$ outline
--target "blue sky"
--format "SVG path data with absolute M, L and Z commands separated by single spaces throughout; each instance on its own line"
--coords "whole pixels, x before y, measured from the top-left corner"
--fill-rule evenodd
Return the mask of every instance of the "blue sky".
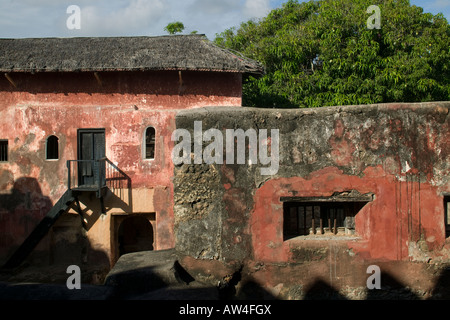
M 145 35 L 154 36 L 166 34 L 164 27 L 169 23 L 175 21 L 182 21 L 186 27 L 185 34 L 195 30 L 206 35 L 212 40 L 216 34 L 250 19 L 264 17 L 273 8 L 280 7 L 285 0 L 0 0 L 0 38 L 49 37 L 106 36 L 122 36 Z M 434 14 L 441 12 L 450 20 L 450 0 L 410 0 L 411 4 L 421 6 L 425 12 L 430 12 Z M 70 5 L 77 5 L 81 10 L 80 29 L 69 30 L 65 24 L 70 15 L 66 11 Z

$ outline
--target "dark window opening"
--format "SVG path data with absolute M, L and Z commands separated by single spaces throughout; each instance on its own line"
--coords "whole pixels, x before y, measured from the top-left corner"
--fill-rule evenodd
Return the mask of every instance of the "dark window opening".
M 58 143 L 59 145 L 59 139 L 55 136 L 53 135 L 47 138 L 46 147 L 46 159 L 49 160 L 54 160 L 59 159 L 59 148 Z
M 444 196 L 444 211 L 445 223 L 445 227 L 446 237 L 449 237 L 450 235 L 450 196 Z
M 303 202 L 293 201 L 293 202 L 283 202 L 283 238 L 286 240 L 299 236 L 320 235 L 356 235 L 355 226 L 355 216 L 364 206 L 368 202 L 327 202 L 323 201 L 317 202 Z
M 145 136 L 145 159 L 154 159 L 155 153 L 155 130 L 153 127 L 149 127 L 146 129 Z
M 8 161 L 8 140 L 0 140 L 0 162 L 4 162 Z

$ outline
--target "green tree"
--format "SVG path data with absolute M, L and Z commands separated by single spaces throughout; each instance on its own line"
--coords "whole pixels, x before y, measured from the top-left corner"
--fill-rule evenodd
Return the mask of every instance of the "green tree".
M 174 34 L 183 32 L 183 31 L 185 28 L 184 24 L 181 22 L 177 21 L 177 22 L 170 23 L 163 29 L 168 33 L 173 35 Z
M 450 58 L 449 41 L 450 31 L 448 22 L 442 14 L 424 13 L 422 8 L 410 4 L 408 0 L 319 0 L 300 3 L 290 0 L 280 8 L 271 11 L 268 16 L 258 21 L 252 20 L 242 23 L 239 28 L 232 28 L 216 35 L 215 42 L 220 46 L 238 51 L 248 57 L 259 61 L 266 66 L 266 74 L 258 79 L 250 77 L 244 81 L 243 103 L 248 106 L 305 107 L 396 102 L 414 102 L 448 100 L 450 96 L 449 65 Z M 381 29 L 368 28 L 367 21 L 373 14 L 365 12 L 370 5 L 378 5 L 381 13 Z

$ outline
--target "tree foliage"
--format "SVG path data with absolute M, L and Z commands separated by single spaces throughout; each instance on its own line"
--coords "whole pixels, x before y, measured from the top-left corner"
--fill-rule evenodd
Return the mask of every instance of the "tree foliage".
M 290 0 L 281 7 L 270 12 L 268 16 L 258 21 L 252 20 L 242 23 L 239 28 L 231 28 L 216 36 L 215 43 L 220 46 L 235 50 L 264 64 L 266 68 L 266 74 L 258 79 L 251 77 L 244 82 L 244 104 L 250 106 L 305 107 L 396 102 L 414 102 L 448 100 L 450 96 L 449 69 L 450 54 L 449 43 L 450 29 L 447 21 L 442 14 L 424 13 L 422 8 L 410 4 L 408 0 L 318 0 L 300 3 Z M 366 22 L 372 15 L 365 10 L 371 5 L 377 5 L 381 11 L 381 29 L 369 29 Z
M 177 22 L 170 23 L 163 29 L 167 32 L 172 35 L 174 34 L 183 32 L 183 31 L 185 28 L 184 24 L 181 22 L 177 21 Z

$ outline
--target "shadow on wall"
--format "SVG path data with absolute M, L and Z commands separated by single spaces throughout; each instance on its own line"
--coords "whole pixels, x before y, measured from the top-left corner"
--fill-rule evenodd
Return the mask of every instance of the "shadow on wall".
M 105 251 L 93 248 L 89 240 L 78 216 L 71 214 L 66 214 L 61 216 L 51 230 L 40 242 L 41 247 L 38 251 L 36 247 L 18 268 L 12 269 L 8 269 L 0 270 L 0 282 L 19 283 L 36 283 L 59 284 L 65 284 L 69 275 L 66 269 L 73 264 L 81 268 L 81 283 L 99 285 L 103 283 L 105 278 L 111 267 L 108 255 Z
M 52 228 L 48 235 L 49 246 L 48 255 L 48 259 L 49 265 L 69 265 L 73 264 L 81 266 L 94 267 L 98 266 L 102 268 L 110 269 L 110 265 L 108 256 L 105 251 L 93 248 L 90 242 L 83 222 L 79 215 L 66 213 L 61 216 Z
M 52 202 L 48 197 L 43 195 L 39 183 L 36 178 L 27 177 L 23 177 L 16 180 L 10 193 L 8 194 L 0 194 L 0 209 L 4 209 L 10 213 L 14 213 L 15 209 L 22 208 L 25 210 L 39 210 L 46 213 L 52 206 Z
M 60 285 L 49 285 L 49 280 L 40 285 L 22 284 L 14 284 L 12 280 L 17 280 L 17 274 L 6 278 L 0 274 L 0 299 L 66 300 L 79 299 L 107 300 L 111 299 L 152 300 L 233 300 L 237 301 L 252 300 L 276 300 L 284 297 L 273 291 L 263 287 L 253 279 L 251 274 L 243 274 L 240 270 L 224 278 L 216 284 L 210 281 L 206 283 L 196 279 L 191 273 L 178 263 L 177 256 L 174 250 L 162 250 L 133 253 L 124 255 L 106 277 L 104 282 L 100 281 L 94 282 L 87 277 L 93 277 L 94 273 L 85 266 L 81 265 L 82 284 L 82 290 L 68 290 L 65 284 L 69 276 L 65 272 L 67 265 L 61 265 L 40 269 L 29 269 L 28 273 L 22 272 L 22 280 L 37 282 L 32 276 L 57 273 L 62 276 L 52 284 L 60 283 Z M 347 288 L 343 291 L 339 291 L 322 278 L 318 277 L 306 288 L 296 287 L 290 284 L 288 295 L 290 299 L 313 300 L 444 300 L 450 299 L 450 267 L 446 267 L 440 274 L 433 289 L 426 292 L 422 292 L 406 286 L 388 273 L 381 273 L 381 289 L 353 288 Z M 103 284 L 92 287 L 92 283 Z
M 67 266 L 72 264 L 102 270 L 103 278 L 110 269 L 109 259 L 106 253 L 101 250 L 97 250 L 92 247 L 87 237 L 84 222 L 78 214 L 66 214 L 60 216 L 50 230 L 32 251 L 22 264 L 19 269 L 14 271 L 14 278 L 12 273 L 3 273 L 1 279 L 15 281 L 25 280 L 30 281 L 52 282 L 60 277 L 59 266 Z M 9 194 L 0 194 L 0 266 L 4 265 L 17 249 L 33 231 L 38 224 L 42 221 L 47 213 L 53 206 L 51 199 L 44 195 L 37 179 L 29 177 L 23 177 L 15 181 Z M 62 277 L 66 279 L 65 268 Z M 47 269 L 52 270 L 48 273 Z
M 169 263 L 164 266 L 156 265 L 140 268 L 134 268 L 114 273 L 106 278 L 104 285 L 82 285 L 82 290 L 68 290 L 65 285 L 39 284 L 26 284 L 0 283 L 0 299 L 29 300 L 77 300 L 81 299 L 100 300 L 119 300 L 123 299 L 138 300 L 222 300 L 227 301 L 232 300 L 236 301 L 259 300 L 277 300 L 277 297 L 254 281 L 241 279 L 239 274 L 234 274 L 225 286 L 222 281 L 216 286 L 199 282 L 195 279 L 175 261 L 175 264 Z M 386 280 L 381 289 L 368 290 L 365 300 L 425 300 L 421 296 L 399 282 L 388 274 L 384 273 L 381 278 Z M 339 291 L 322 279 L 318 278 L 304 293 L 302 300 L 350 300 L 350 298 Z M 450 268 L 441 275 L 429 300 L 446 300 L 450 298 L 448 286 Z M 357 296 L 355 300 L 361 300 Z M 130 263 L 134 262 L 131 257 Z M 82 274 L 86 272 L 82 269 Z
M 6 258 L 5 255 L 10 255 L 12 249 L 21 244 L 43 218 L 48 211 L 52 208 L 53 204 L 49 197 L 42 194 L 41 188 L 38 182 L 35 178 L 27 177 L 23 177 L 18 179 L 14 182 L 13 187 L 9 193 L 4 194 L 0 194 L 0 216 L 1 220 L 0 227 L 0 264 L 4 263 L 3 258 Z M 2 183 L 4 186 L 8 183 Z
M 310 286 L 304 288 L 292 286 L 286 291 L 281 295 L 272 289 L 267 289 L 254 280 L 252 274 L 242 273 L 242 268 L 227 276 L 214 285 L 215 281 L 208 281 L 208 284 L 203 283 L 191 275 L 191 270 L 185 268 L 176 261 L 167 261 L 162 265 L 160 255 L 164 254 L 164 251 L 142 252 L 138 254 L 132 254 L 122 257 L 117 266 L 108 277 L 104 285 L 112 285 L 116 289 L 114 298 L 120 299 L 124 298 L 156 300 L 253 300 L 299 299 L 304 300 L 435 300 L 450 298 L 450 267 L 442 269 L 433 289 L 426 292 L 422 292 L 409 287 L 388 273 L 381 272 L 381 289 L 353 288 L 347 288 L 343 291 L 339 291 L 323 279 L 319 277 L 314 280 Z M 142 268 L 136 267 L 139 257 L 152 265 Z M 192 274 L 197 274 L 198 270 L 194 269 Z
M 231 73 L 211 72 L 201 75 L 194 71 L 183 71 L 183 83 L 191 85 L 181 85 L 178 71 L 164 70 L 166 71 L 148 71 L 144 72 L 128 71 L 112 71 L 101 74 L 101 85 L 93 72 L 68 72 L 64 73 L 42 72 L 37 72 L 31 78 L 27 74 L 15 73 L 14 80 L 18 85 L 16 89 L 6 82 L 5 83 L 7 87 L 3 90 L 12 90 L 20 92 L 28 92 L 33 94 L 52 93 L 50 94 L 61 93 L 67 94 L 71 93 L 94 94 L 100 93 L 113 94 L 150 94 L 160 96 L 205 95 L 217 94 L 219 89 L 222 95 L 236 98 L 240 97 L 239 91 L 229 89 L 222 84 L 228 82 L 238 84 L 236 74 Z
M 432 291 L 432 297 L 434 297 L 434 299 L 443 299 L 447 300 L 450 299 L 450 267 L 448 267 L 442 271 Z
M 450 299 L 450 267 L 443 270 L 438 278 L 434 287 L 430 292 L 415 292 L 409 287 L 400 282 L 388 273 L 381 273 L 381 289 L 366 289 L 367 294 L 364 300 L 446 300 Z M 322 279 L 317 279 L 312 285 L 308 287 L 304 296 L 304 300 L 349 300 L 348 297 L 337 290 L 332 286 Z M 423 298 L 426 294 L 430 296 L 429 298 Z

